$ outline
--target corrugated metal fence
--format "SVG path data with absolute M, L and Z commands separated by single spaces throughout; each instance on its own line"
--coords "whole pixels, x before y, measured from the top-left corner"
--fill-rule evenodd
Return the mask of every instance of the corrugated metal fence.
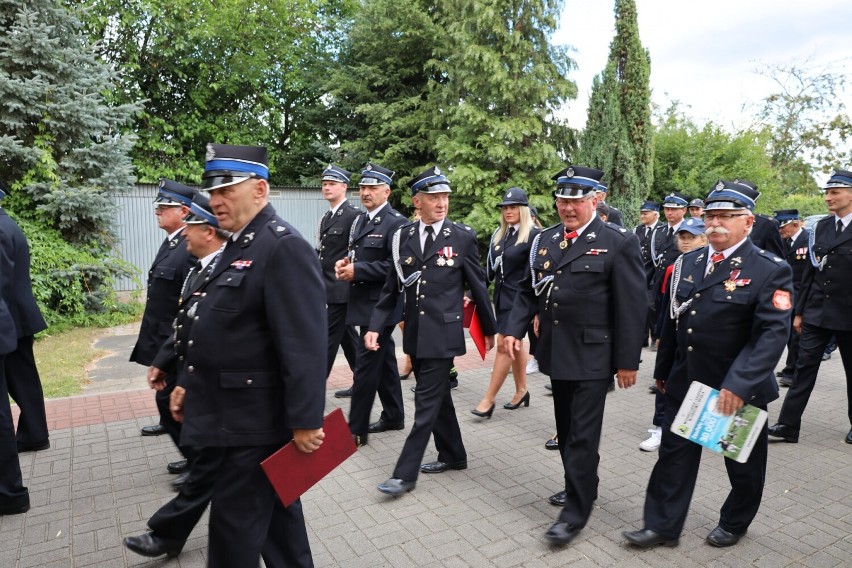
M 130 278 L 123 278 L 116 282 L 115 289 L 119 291 L 132 291 L 146 287 L 147 272 L 159 247 L 166 235 L 157 225 L 154 213 L 153 202 L 157 192 L 157 185 L 138 185 L 135 189 L 115 196 L 118 206 L 116 231 L 119 239 L 118 254 L 137 268 L 139 283 Z M 318 220 L 328 210 L 328 203 L 323 199 L 319 187 L 273 187 L 270 191 L 270 202 L 282 218 L 292 224 L 313 245 Z M 360 207 L 360 202 L 357 191 L 350 191 L 348 197 L 353 204 Z

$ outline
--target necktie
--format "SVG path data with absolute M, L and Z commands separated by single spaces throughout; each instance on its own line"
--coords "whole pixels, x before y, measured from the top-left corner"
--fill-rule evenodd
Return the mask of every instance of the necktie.
M 650 227 L 646 225 L 644 227 L 644 238 L 647 238 L 650 230 Z
M 844 227 L 841 219 L 837 219 L 836 228 L 836 236 L 839 236 L 843 231 Z
M 709 268 L 708 275 L 713 273 L 713 272 L 718 265 L 725 260 L 724 254 L 720 252 L 716 252 L 712 254 L 710 259 L 712 263 Z
M 434 230 L 431 225 L 427 225 L 424 229 L 426 233 L 426 236 L 423 248 L 423 252 L 424 258 L 428 253 L 431 248 L 434 242 Z
M 506 235 L 504 239 L 504 246 L 508 245 L 509 241 L 514 237 L 515 231 L 514 227 L 509 227 L 507 231 Z
M 671 240 L 672 236 L 673 236 L 674 231 L 673 227 L 669 226 L 667 233 L 666 240 Z
M 188 284 L 188 288 L 190 291 L 194 289 L 197 283 L 201 276 L 203 269 L 202 265 L 201 260 L 198 260 L 193 267 L 193 271 L 190 276 L 190 279 Z

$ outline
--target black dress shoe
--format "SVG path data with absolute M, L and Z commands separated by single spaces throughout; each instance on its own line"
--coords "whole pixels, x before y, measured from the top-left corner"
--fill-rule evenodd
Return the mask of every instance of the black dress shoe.
M 852 444 L 852 428 L 845 438 L 845 442 L 848 444 Z
M 45 439 L 44 441 L 33 443 L 27 444 L 17 443 L 17 449 L 18 453 L 21 453 L 35 451 L 40 451 L 45 450 L 50 448 L 50 441 Z
M 146 436 L 157 436 L 162 435 L 167 433 L 166 428 L 160 424 L 151 425 L 145 426 L 141 428 L 141 435 Z
M 383 493 L 394 496 L 399 496 L 414 489 L 416 486 L 416 481 L 406 481 L 396 478 L 392 478 L 377 485 L 378 490 Z
M 718 547 L 726 547 L 734 545 L 739 541 L 742 535 L 735 534 L 727 531 L 720 526 L 718 526 L 710 532 L 706 538 L 706 541 L 713 546 Z
M 450 390 L 454 390 L 457 389 L 459 384 L 457 379 L 450 378 L 449 383 Z
M 157 536 L 152 532 L 137 536 L 126 537 L 123 542 L 128 549 L 140 555 L 148 557 L 155 557 L 165 555 L 170 558 L 178 556 L 183 548 L 185 541 L 174 539 L 169 539 Z
M 333 395 L 337 398 L 348 398 L 352 396 L 352 387 L 345 389 L 336 391 Z
M 554 437 L 549 439 L 545 442 L 545 448 L 548 450 L 559 450 L 558 440 Z
M 651 394 L 655 394 L 660 391 L 659 390 L 656 384 L 651 384 L 653 385 L 649 386 L 649 391 Z
M 467 462 L 465 459 L 460 461 L 452 462 L 444 462 L 438 461 L 425 463 L 420 466 L 420 471 L 424 473 L 440 473 L 451 469 L 456 470 L 463 470 L 467 468 Z
M 552 392 L 552 384 L 545 384 L 544 387 L 547 390 Z
M 190 474 L 188 471 L 179 475 L 173 479 L 171 483 L 172 487 L 175 491 L 179 491 L 186 483 Z
M 566 523 L 558 522 L 553 524 L 545 534 L 545 539 L 551 543 L 565 545 L 570 543 L 577 535 L 580 529 Z
M 793 383 L 792 378 L 784 376 L 780 376 L 777 381 L 779 386 L 779 387 L 783 387 L 787 388 L 791 387 Z
M 770 438 L 779 438 L 788 443 L 798 443 L 799 431 L 783 424 L 778 423 L 768 428 L 768 434 Z
M 180 474 L 184 473 L 189 470 L 188 462 L 186 459 L 168 463 L 167 467 L 167 471 L 172 474 Z
M 632 544 L 644 548 L 648 548 L 659 545 L 670 547 L 677 547 L 680 540 L 676 538 L 672 539 L 659 534 L 652 530 L 646 528 L 638 531 L 624 531 L 622 534 L 625 539 Z
M 377 433 L 394 430 L 401 430 L 405 428 L 404 422 L 397 423 L 393 423 L 387 422 L 383 420 L 378 421 L 370 424 L 368 428 L 368 433 Z
M 566 500 L 566 491 L 563 490 L 553 495 L 548 498 L 548 502 L 553 505 L 557 506 L 564 507 Z
M 0 516 L 7 515 L 13 515 L 26 513 L 30 508 L 30 502 L 28 494 L 21 497 L 0 501 Z

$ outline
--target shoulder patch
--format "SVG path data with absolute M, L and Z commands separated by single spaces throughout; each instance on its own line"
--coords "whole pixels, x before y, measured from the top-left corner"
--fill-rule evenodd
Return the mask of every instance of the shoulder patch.
M 768 261 L 775 263 L 779 263 L 786 262 L 781 258 L 770 252 L 763 249 L 758 249 L 758 255 L 763 258 L 764 258 Z
M 467 231 L 472 231 L 471 227 L 459 222 L 454 222 L 453 220 L 452 224 L 456 226 Z
M 281 237 L 289 232 L 286 226 L 279 223 L 273 219 L 267 226 L 272 233 L 277 237 Z

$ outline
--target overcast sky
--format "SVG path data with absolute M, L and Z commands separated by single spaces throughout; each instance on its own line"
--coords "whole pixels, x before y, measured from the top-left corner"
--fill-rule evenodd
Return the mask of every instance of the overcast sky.
M 667 108 L 669 100 L 679 100 L 688 115 L 700 121 L 711 120 L 728 129 L 748 126 L 752 122 L 760 100 L 778 89 L 774 82 L 754 72 L 763 64 L 804 63 L 808 58 L 814 67 L 832 64 L 852 75 L 852 2 L 840 0 L 716 0 L 710 2 L 690 1 L 636 0 L 641 42 L 650 51 L 652 99 L 657 104 Z M 567 105 L 565 112 L 572 127 L 581 128 L 585 124 L 588 99 L 593 77 L 604 69 L 614 31 L 614 2 L 610 0 L 566 0 L 561 23 L 553 43 L 572 46 L 577 51 L 572 55 L 580 68 L 571 76 L 578 85 L 578 98 Z M 843 99 L 848 112 L 852 107 L 852 85 L 848 86 Z

